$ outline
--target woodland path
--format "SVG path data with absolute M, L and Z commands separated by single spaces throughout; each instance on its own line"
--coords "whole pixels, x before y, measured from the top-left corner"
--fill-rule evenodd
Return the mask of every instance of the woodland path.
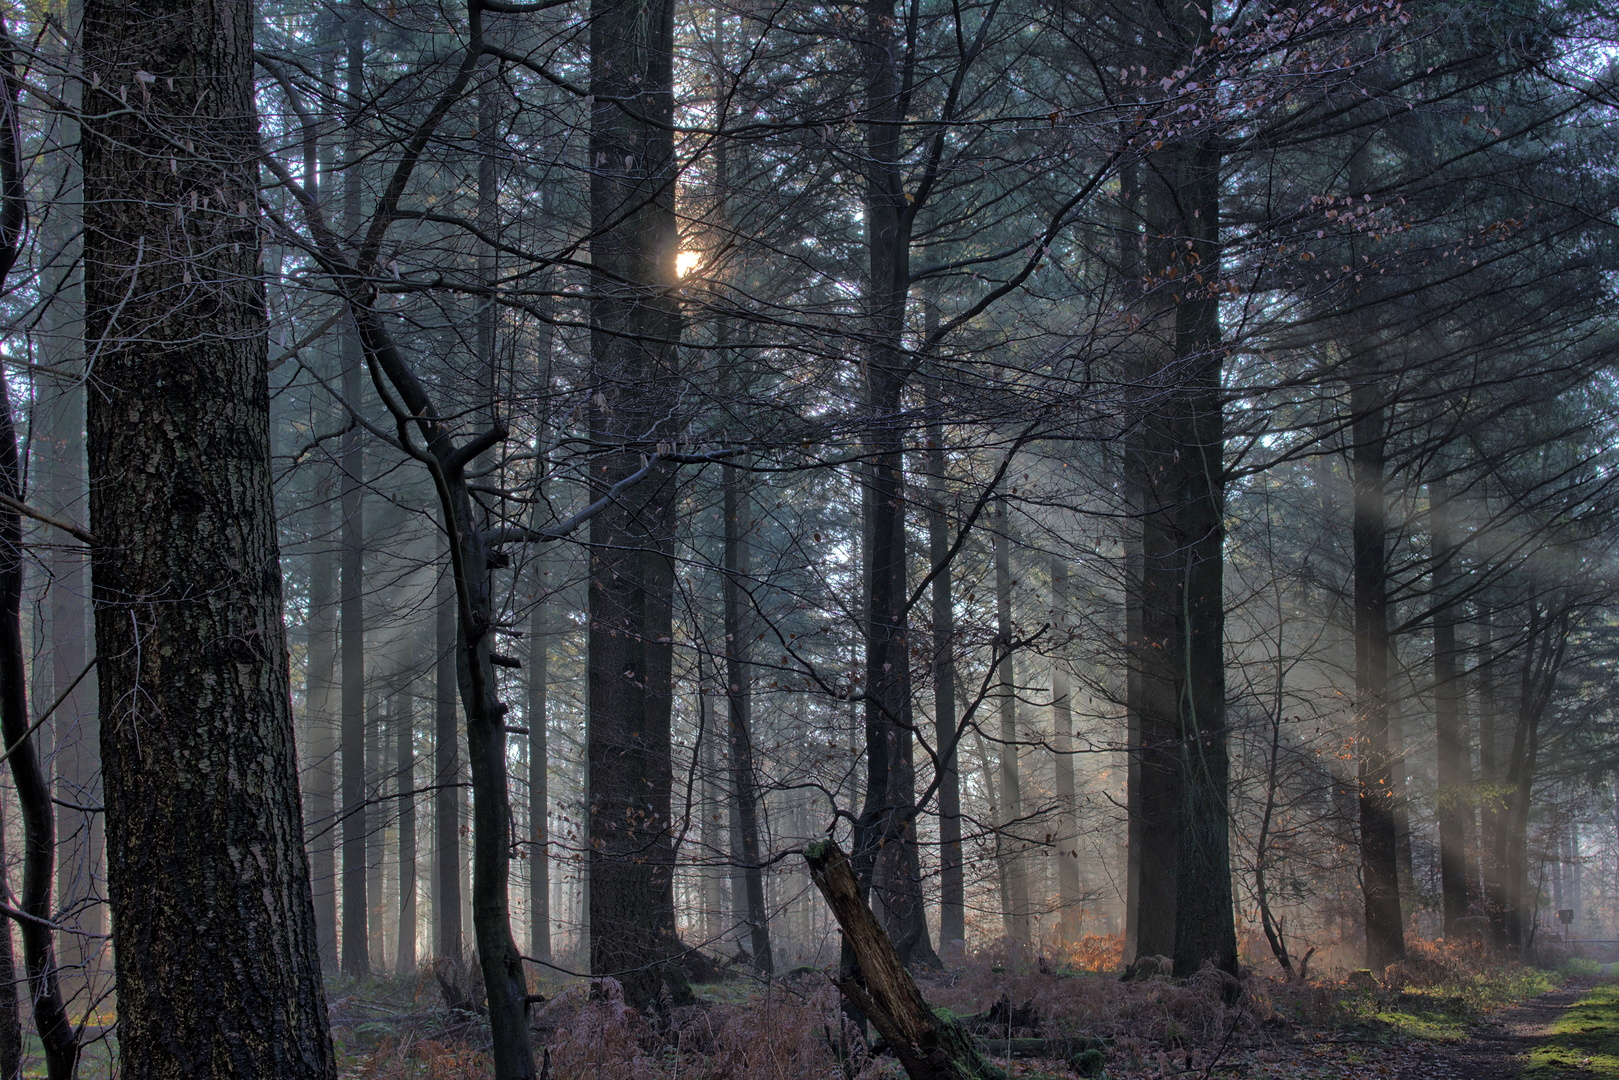
M 1560 988 L 1502 1012 L 1474 1026 L 1465 1041 L 1420 1051 L 1413 1055 L 1398 1073 L 1399 1080 L 1513 1080 L 1522 1074 L 1529 1053 L 1551 1034 L 1552 1029 L 1564 1012 L 1584 996 L 1598 980 L 1581 979 L 1570 981 Z

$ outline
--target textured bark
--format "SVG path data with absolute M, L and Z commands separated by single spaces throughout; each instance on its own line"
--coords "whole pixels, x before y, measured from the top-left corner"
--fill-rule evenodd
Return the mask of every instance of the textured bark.
M 1466 817 L 1472 806 L 1472 787 L 1462 713 L 1462 688 L 1457 671 L 1456 620 L 1450 590 L 1453 571 L 1448 492 L 1442 480 L 1429 482 L 1430 528 L 1433 561 L 1432 588 L 1434 605 L 1433 650 L 1437 775 L 1436 803 L 1440 849 L 1440 870 L 1444 936 L 1453 941 L 1471 901 L 1467 866 Z
M 590 970 L 619 978 L 632 1006 L 653 1008 L 665 983 L 678 998 L 686 992 L 683 978 L 669 961 L 678 948 L 674 917 L 671 746 L 674 468 L 660 462 L 642 482 L 590 521 L 588 708 Z M 677 254 L 672 137 L 674 10 L 672 0 L 593 0 L 591 7 L 591 88 L 595 97 L 591 135 L 591 436 L 598 446 L 618 448 L 599 457 L 591 475 L 593 500 L 640 469 L 643 458 L 679 436 L 679 420 L 670 414 L 681 317 L 673 296 Z M 625 97 L 639 102 L 636 111 L 620 106 Z
M 101 697 L 109 897 L 116 965 L 120 1075 L 128 1079 L 230 1076 L 335 1077 L 302 831 L 270 467 L 265 293 L 260 274 L 251 4 L 158 0 L 141 6 L 86 0 L 83 43 L 89 85 L 84 124 L 86 339 L 96 343 L 97 390 L 88 401 L 90 528 L 99 540 L 92 568 Z
M 1012 652 L 1010 526 L 1004 497 L 997 497 L 993 548 L 996 583 L 998 674 L 1000 786 L 996 816 L 996 850 L 1003 902 L 1003 926 L 1006 934 L 1015 942 L 1026 946 L 1030 941 L 1030 902 L 1023 842 L 1017 831 L 1022 815 L 1019 757 L 1021 742 L 1017 722 L 1017 695 L 1014 658 Z
M 922 997 L 904 962 L 865 903 L 849 860 L 831 839 L 813 843 L 805 852 L 812 879 L 828 904 L 858 963 L 856 972 L 837 979 L 840 991 L 871 1019 L 912 1080 L 987 1080 L 1000 1074 L 985 1063 L 958 1020 L 936 1014 Z

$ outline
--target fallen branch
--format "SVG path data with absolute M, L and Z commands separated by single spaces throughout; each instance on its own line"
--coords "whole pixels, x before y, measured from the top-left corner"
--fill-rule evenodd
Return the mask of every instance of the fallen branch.
M 826 900 L 854 954 L 859 968 L 853 975 L 834 980 L 840 991 L 872 1021 L 912 1080 L 1003 1080 L 1001 1072 L 983 1059 L 959 1020 L 936 1014 L 921 995 L 908 970 L 901 964 L 890 940 L 861 898 L 851 864 L 835 842 L 827 838 L 810 845 L 805 852 L 812 879 Z

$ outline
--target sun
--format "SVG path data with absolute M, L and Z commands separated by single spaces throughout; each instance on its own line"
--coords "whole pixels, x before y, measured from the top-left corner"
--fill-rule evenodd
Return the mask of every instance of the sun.
M 697 266 L 701 259 L 700 253 L 693 251 L 680 251 L 677 256 L 676 268 L 678 277 L 684 277 L 690 271 Z

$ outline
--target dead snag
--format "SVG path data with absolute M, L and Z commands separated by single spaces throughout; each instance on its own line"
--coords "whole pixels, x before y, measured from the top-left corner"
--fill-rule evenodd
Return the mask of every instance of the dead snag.
M 814 883 L 825 898 L 855 956 L 859 967 L 852 976 L 836 980 L 839 990 L 865 1013 L 894 1051 L 911 1080 L 1002 1080 L 1002 1073 L 981 1058 L 968 1034 L 955 1019 L 935 1013 L 927 1004 L 887 936 L 860 895 L 850 862 L 836 843 L 829 839 L 810 845 L 805 854 Z

